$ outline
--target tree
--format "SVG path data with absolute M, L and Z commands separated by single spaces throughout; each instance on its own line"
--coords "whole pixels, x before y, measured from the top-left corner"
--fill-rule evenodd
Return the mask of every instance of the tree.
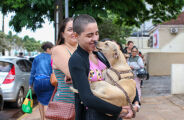
M 37 41 L 33 38 L 29 38 L 29 36 L 25 36 L 23 39 L 24 43 L 24 48 L 29 52 L 36 51 L 40 51 L 41 45 L 40 41 Z
M 154 23 L 159 23 L 165 21 L 166 21 L 172 18 L 176 18 L 181 11 L 181 10 L 184 5 L 184 0 L 69 0 L 69 6 L 70 16 L 71 16 L 79 14 L 84 14 L 85 13 L 91 15 L 96 18 L 98 22 L 102 22 L 103 21 L 99 18 L 102 17 L 107 17 L 107 11 L 111 11 L 112 13 L 117 15 L 118 17 L 116 24 L 122 24 L 122 23 L 130 26 L 133 25 L 139 26 L 142 23 L 147 20 L 152 19 Z M 54 4 L 55 0 L 1 0 L 0 3 L 0 7 L 2 7 L 2 11 L 5 15 L 8 12 L 15 12 L 10 22 L 10 26 L 12 26 L 13 27 L 15 31 L 19 32 L 21 31 L 23 27 L 25 27 L 29 29 L 36 30 L 36 28 L 38 28 L 42 27 L 42 23 L 44 23 L 44 19 L 46 18 L 50 21 L 54 21 Z M 147 4 L 151 7 L 150 8 L 146 8 Z
M 7 44 L 6 44 L 5 40 L 6 34 L 5 36 L 4 32 L 0 32 L 0 52 L 3 52 L 3 50 L 8 48 Z

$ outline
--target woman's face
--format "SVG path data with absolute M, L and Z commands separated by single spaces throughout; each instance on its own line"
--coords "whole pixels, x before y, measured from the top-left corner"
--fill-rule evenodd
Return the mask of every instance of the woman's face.
M 66 25 L 64 32 L 65 33 L 62 33 L 64 40 L 65 38 L 65 43 L 67 43 L 71 45 L 76 45 L 77 44 L 77 40 L 75 38 L 73 34 L 73 21 L 69 21 Z
M 137 55 L 138 52 L 136 48 L 133 48 L 131 52 L 131 53 L 133 57 Z
M 131 42 L 128 46 L 129 49 L 131 50 L 133 48 L 134 44 L 132 43 Z

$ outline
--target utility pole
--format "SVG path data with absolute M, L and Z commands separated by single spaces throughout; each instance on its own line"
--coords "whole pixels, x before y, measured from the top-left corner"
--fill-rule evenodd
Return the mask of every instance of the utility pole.
M 4 34 L 4 22 L 5 16 L 4 18 L 4 13 L 2 11 L 2 31 Z M 2 49 L 2 56 L 6 55 L 5 54 L 5 49 Z M 3 36 L 3 41 L 4 43 L 5 39 Z M 1 10 L 2 10 L 2 9 L 1 8 Z
M 65 0 L 65 18 L 68 18 L 69 16 L 69 12 L 68 1 L 70 0 Z
M 55 23 L 55 45 L 58 39 L 58 37 L 60 25 L 62 22 L 63 18 L 63 14 L 61 13 L 63 13 L 62 6 L 62 0 L 55 0 L 55 12 L 54 13 L 55 21 L 54 25 Z
M 3 17 L 2 15 L 2 31 L 4 34 L 4 13 L 2 13 Z

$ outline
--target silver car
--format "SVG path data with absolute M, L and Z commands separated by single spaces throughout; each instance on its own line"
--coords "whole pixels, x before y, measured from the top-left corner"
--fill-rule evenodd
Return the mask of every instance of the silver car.
M 3 95 L 3 99 L 4 101 L 13 102 L 16 107 L 20 108 L 23 102 L 23 100 L 29 88 L 29 80 L 32 63 L 24 58 L 14 57 L 0 57 L 0 87 L 2 90 Z

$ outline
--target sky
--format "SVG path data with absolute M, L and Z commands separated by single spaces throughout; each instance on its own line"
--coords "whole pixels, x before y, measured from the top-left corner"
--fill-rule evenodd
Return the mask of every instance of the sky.
M 54 31 L 53 22 L 51 23 L 48 22 L 48 20 L 45 20 L 45 23 L 44 23 L 42 28 L 36 29 L 36 31 L 34 32 L 29 29 L 26 30 L 24 27 L 20 33 L 16 33 L 13 29 L 9 27 L 9 22 L 11 18 L 11 15 L 13 14 L 9 14 L 5 16 L 5 20 L 4 21 L 5 25 L 4 30 L 5 30 L 5 34 L 8 34 L 9 31 L 12 31 L 13 35 L 17 34 L 18 36 L 22 38 L 27 35 L 30 37 L 32 37 L 36 39 L 36 40 L 40 40 L 42 42 L 46 41 L 50 41 L 50 42 L 54 43 Z M 0 29 L 2 32 L 2 15 L 0 12 Z

